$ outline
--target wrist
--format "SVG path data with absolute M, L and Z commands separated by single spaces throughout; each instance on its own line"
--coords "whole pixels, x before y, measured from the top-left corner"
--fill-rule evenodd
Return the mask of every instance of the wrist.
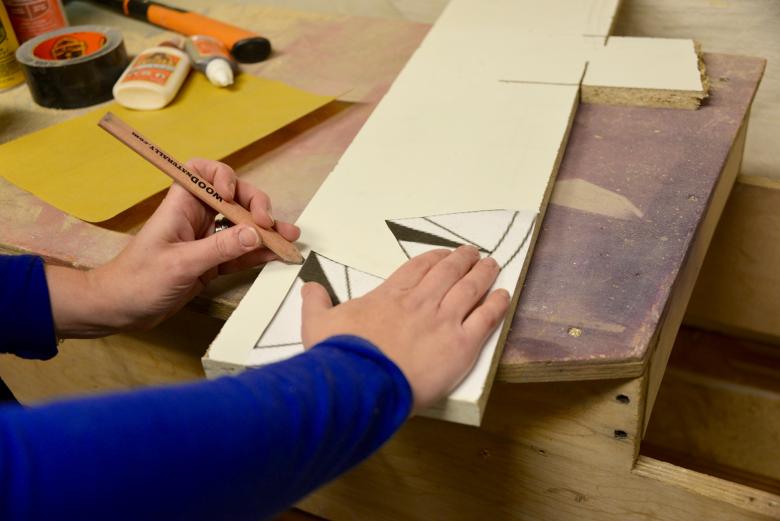
M 105 336 L 116 332 L 121 326 L 118 317 L 113 316 L 112 307 L 107 301 L 110 295 L 103 286 L 97 270 L 85 271 L 66 267 L 46 265 L 45 270 L 48 284 L 56 335 L 59 339 L 70 338 L 89 338 Z
M 363 336 L 354 334 L 338 334 L 329 337 L 312 346 L 312 350 L 317 349 L 330 349 L 334 348 L 340 351 L 349 351 L 362 358 L 370 360 L 385 371 L 395 383 L 397 389 L 404 401 L 408 403 L 406 416 L 410 416 L 419 408 L 414 389 L 407 375 L 398 363 L 384 350 L 372 341 Z

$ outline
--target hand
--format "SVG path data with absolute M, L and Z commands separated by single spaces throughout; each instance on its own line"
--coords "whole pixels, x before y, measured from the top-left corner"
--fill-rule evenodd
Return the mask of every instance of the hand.
M 499 267 L 492 258 L 479 259 L 478 250 L 465 245 L 452 252 L 445 250 L 432 251 L 410 260 L 372 292 L 334 307 L 325 289 L 317 283 L 308 283 L 302 287 L 303 307 L 302 337 L 305 346 L 309 347 L 333 335 L 352 334 L 365 338 L 381 349 L 404 373 L 412 389 L 416 410 L 429 406 L 450 392 L 470 372 L 486 339 L 502 320 L 509 306 L 509 293 L 502 289 L 496 290 L 481 301 L 499 274 Z
M 219 274 L 232 272 L 254 266 L 278 258 L 269 250 L 262 247 L 257 233 L 251 226 L 238 225 L 214 234 L 215 212 L 198 200 L 178 184 L 174 183 L 159 207 L 140 231 L 117 257 L 105 265 L 88 272 L 46 266 L 56 327 L 60 337 L 75 336 L 98 336 L 120 330 L 149 328 L 176 312 Z M 273 221 L 269 196 L 247 183 L 237 179 L 232 169 L 223 163 L 202 159 L 188 161 L 186 166 L 213 184 L 220 195 L 227 201 L 235 200 L 248 209 L 259 226 L 268 229 L 275 225 L 278 232 L 292 242 L 301 234 L 295 225 Z

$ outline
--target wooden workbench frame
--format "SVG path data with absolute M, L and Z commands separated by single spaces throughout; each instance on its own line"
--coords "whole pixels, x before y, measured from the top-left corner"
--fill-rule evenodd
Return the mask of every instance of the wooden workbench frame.
M 480 429 L 414 418 L 379 453 L 347 475 L 304 500 L 299 507 L 329 519 L 530 519 L 615 521 L 640 518 L 688 521 L 695 519 L 719 520 L 776 519 L 780 514 L 780 496 L 687 469 L 640 454 L 640 446 L 671 350 L 711 237 L 741 165 L 747 126 L 747 114 L 720 175 L 709 207 L 680 273 L 657 333 L 648 364 L 636 365 L 642 373 L 626 379 L 537 383 L 499 383 L 495 387 Z
M 505 379 L 529 381 L 544 377 L 529 367 L 519 373 L 502 366 L 495 392 L 488 403 L 483 429 L 443 424 L 435 420 L 413 419 L 392 442 L 363 466 L 301 503 L 306 508 L 334 518 L 389 519 L 416 518 L 564 520 L 568 519 L 629 520 L 637 519 L 726 520 L 777 518 L 778 496 L 679 467 L 641 454 L 641 434 L 649 415 L 652 390 L 660 380 L 673 323 L 670 317 L 679 313 L 667 303 L 687 300 L 684 279 L 696 278 L 691 252 L 666 303 L 661 324 L 668 333 L 655 333 L 649 352 L 655 355 L 645 367 L 628 361 L 631 372 L 613 380 L 603 380 L 592 364 L 582 364 L 577 377 L 598 379 L 584 382 L 507 383 Z M 25 402 L 31 402 L 71 394 L 130 388 L 203 377 L 199 360 L 221 323 L 186 311 L 154 331 L 105 340 L 64 342 L 56 359 L 46 362 L 1 359 L 0 373 Z M 11 229 L 4 233 L 9 251 L 41 253 L 50 261 L 86 269 L 108 260 L 126 244 L 130 234 L 152 211 L 159 199 L 149 201 L 103 230 L 56 213 L 21 192 L 0 184 L 8 196 L 0 212 Z M 289 183 L 302 181 L 295 175 L 307 165 L 274 163 L 289 148 L 303 145 L 323 156 L 344 145 L 336 141 L 322 146 L 305 138 L 312 128 L 343 125 L 355 111 L 368 112 L 392 79 L 392 75 L 359 104 L 336 103 L 230 159 L 252 182 L 265 185 L 284 175 Z M 252 18 L 271 22 L 274 42 L 292 45 L 297 24 L 307 25 L 307 49 L 339 41 L 336 36 L 361 27 L 360 37 L 384 32 L 402 35 L 381 61 L 398 60 L 399 68 L 427 28 L 398 22 L 397 33 L 390 30 L 388 22 L 367 19 L 358 21 L 310 14 L 281 17 L 270 10 Z M 251 274 L 228 279 L 199 303 L 217 316 L 227 317 L 242 294 Z M 297 56 L 291 52 L 261 73 L 311 89 L 302 82 L 301 65 L 285 67 L 285 60 L 295 62 Z M 283 219 L 295 218 L 294 201 L 282 191 L 274 192 L 275 212 L 293 208 Z M 71 239 L 70 250 L 62 239 L 48 250 L 42 233 L 60 234 Z M 276 168 L 280 174 L 255 176 L 255 170 Z M 700 297 L 699 311 L 710 293 L 705 292 Z M 710 270 L 710 281 L 725 271 Z M 758 283 L 774 280 L 763 274 Z M 559 367 L 559 375 L 573 367 Z M 366 38 L 367 46 L 377 42 Z

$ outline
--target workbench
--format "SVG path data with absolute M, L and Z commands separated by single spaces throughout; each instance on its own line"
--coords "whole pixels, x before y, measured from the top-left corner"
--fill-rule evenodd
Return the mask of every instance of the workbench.
M 353 471 L 300 503 L 302 508 L 329 519 L 610 519 L 719 520 L 780 518 L 777 474 L 757 485 L 748 479 L 731 480 L 679 466 L 643 451 L 645 432 L 653 433 L 651 414 L 682 318 L 717 223 L 739 169 L 752 99 L 764 68 L 763 59 L 707 54 L 704 58 L 712 84 L 710 99 L 697 111 L 581 104 L 575 118 L 558 178 L 503 355 L 483 424 L 479 429 L 414 417 L 379 453 Z M 212 14 L 237 24 L 250 9 L 278 50 L 273 59 L 244 70 L 313 91 L 350 89 L 345 97 L 225 159 L 239 174 L 270 193 L 277 219 L 295 220 L 427 31 L 427 25 L 388 20 L 298 13 L 243 5 L 214 7 Z M 98 342 L 66 341 L 58 357 L 46 363 L 0 358 L 0 375 L 24 402 L 70 394 L 178 381 L 203 376 L 199 360 L 213 336 L 247 289 L 256 271 L 223 278 L 182 313 L 154 332 Z M 69 217 L 0 178 L 0 251 L 37 253 L 52 262 L 89 269 L 108 260 L 122 248 L 160 202 L 158 195 L 98 227 Z M 33 106 L 24 87 L 0 96 L 0 107 L 9 121 L 0 134 L 0 142 L 82 113 L 50 111 Z M 141 50 L 140 42 L 159 39 L 155 29 L 108 14 L 87 9 L 71 12 L 71 23 L 103 23 L 122 26 L 131 54 Z

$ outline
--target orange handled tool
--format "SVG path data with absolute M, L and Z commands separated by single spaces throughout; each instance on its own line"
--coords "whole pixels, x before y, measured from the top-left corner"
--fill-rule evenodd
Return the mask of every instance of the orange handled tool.
M 271 45 L 269 40 L 252 32 L 202 15 L 148 0 L 92 0 L 96 4 L 107 7 L 131 17 L 186 35 L 209 35 L 223 42 L 237 61 L 244 63 L 255 63 L 265 59 L 271 54 Z

